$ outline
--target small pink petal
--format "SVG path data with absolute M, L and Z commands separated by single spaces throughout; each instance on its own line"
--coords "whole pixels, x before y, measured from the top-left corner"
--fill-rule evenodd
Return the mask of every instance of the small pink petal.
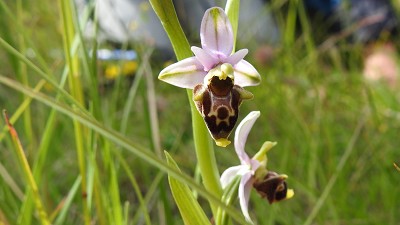
M 203 65 L 204 69 L 204 71 L 208 71 L 214 67 L 215 65 L 219 63 L 219 60 L 215 58 L 208 52 L 198 47 L 192 46 L 194 47 L 191 47 L 192 52 L 194 53 L 199 62 Z
M 241 60 L 235 65 L 234 66 L 234 83 L 242 87 L 249 86 L 255 86 L 259 84 L 261 80 L 261 77 L 257 70 L 248 62 L 245 60 Z
M 161 80 L 170 84 L 177 86 L 177 87 L 193 89 L 197 84 L 201 84 L 207 72 L 204 71 L 202 64 L 198 61 L 196 57 L 190 57 L 173 64 L 163 69 L 160 73 L 158 77 Z
M 236 166 L 230 167 L 224 171 L 222 175 L 221 176 L 220 181 L 223 189 L 231 183 L 234 178 L 238 175 L 239 175 L 239 171 L 243 169 L 245 167 L 242 165 L 238 165 L 240 166 Z
M 206 11 L 202 20 L 200 32 L 201 43 L 203 49 L 208 50 L 215 53 L 218 58 L 223 58 L 230 55 L 232 51 L 233 47 L 233 33 L 231 24 L 223 9 L 218 7 L 213 7 Z
M 237 64 L 238 63 L 248 54 L 248 50 L 246 49 L 242 49 L 238 51 L 233 54 L 226 59 L 225 62 L 230 64 L 233 65 Z
M 251 170 L 255 172 L 261 165 L 261 164 L 258 160 L 254 159 L 250 159 L 250 166 Z
M 251 172 L 247 172 L 249 173 L 244 174 L 241 179 L 238 192 L 239 200 L 242 212 L 247 221 L 252 223 L 252 221 L 249 215 L 248 210 L 248 206 L 250 194 L 252 187 L 253 186 L 251 178 L 252 176 Z
M 250 165 L 250 159 L 246 152 L 245 153 L 244 147 L 249 133 L 253 125 L 257 119 L 260 115 L 260 111 L 252 111 L 241 121 L 237 128 L 235 133 L 234 142 L 235 150 L 242 164 Z

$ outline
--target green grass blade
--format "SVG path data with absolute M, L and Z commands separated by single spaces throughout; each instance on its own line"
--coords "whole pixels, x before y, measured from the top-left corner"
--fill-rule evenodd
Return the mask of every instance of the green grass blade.
M 60 11 L 63 30 L 63 42 L 64 50 L 66 61 L 66 65 L 69 71 L 68 75 L 69 87 L 72 96 L 77 102 L 79 106 L 83 107 L 85 103 L 84 104 L 84 99 L 83 88 L 81 82 L 82 76 L 79 70 L 79 59 L 77 55 L 72 52 L 75 34 L 74 17 L 73 14 L 74 8 L 70 1 L 60 0 Z M 73 120 L 75 139 L 75 143 L 79 168 L 82 181 L 81 184 L 82 189 L 82 193 L 87 193 L 87 183 L 86 174 L 87 176 L 86 154 L 85 141 L 83 137 L 87 135 L 87 131 L 80 123 L 75 120 Z M 88 207 L 87 200 L 82 201 L 83 207 L 83 212 L 85 224 L 89 225 L 91 219 L 90 210 Z
M 54 87 L 57 91 L 61 93 L 63 97 L 65 97 L 68 101 L 69 102 L 76 105 L 76 107 L 81 107 L 79 108 L 83 109 L 73 97 L 67 92 L 63 89 L 58 87 L 58 85 L 52 76 L 40 68 L 25 56 L 22 54 L 11 45 L 5 41 L 1 36 L 0 39 L 0 46 L 2 46 L 6 51 L 15 56 L 19 60 L 25 63 L 29 68 L 38 73 L 40 77 L 41 77 Z
M 40 220 L 43 225 L 50 225 L 49 219 L 46 211 L 42 202 L 39 192 L 37 184 L 34 178 L 26 157 L 24 151 L 23 147 L 18 136 L 18 133 L 10 122 L 7 114 L 5 110 L 3 112 L 12 140 L 13 143 L 18 157 L 19 162 L 18 162 L 21 167 L 27 183 L 34 196 L 34 200 L 39 216 Z
M 92 129 L 106 138 L 125 148 L 127 150 L 164 172 L 168 172 L 170 176 L 172 176 L 178 180 L 185 183 L 204 197 L 217 206 L 221 207 L 235 220 L 246 225 L 246 221 L 241 217 L 241 213 L 231 207 L 228 207 L 224 204 L 213 194 L 207 191 L 192 178 L 186 174 L 180 172 L 168 165 L 160 159 L 151 151 L 130 140 L 114 130 L 108 128 L 93 118 L 88 116 L 77 109 L 73 109 L 63 104 L 57 102 L 47 96 L 36 92 L 29 88 L 24 86 L 17 82 L 4 76 L 0 76 L 0 83 L 21 92 L 58 111 L 78 121 L 82 124 Z
M 30 145 L 26 147 L 27 150 L 29 155 L 33 156 L 35 155 L 33 151 L 33 149 L 37 147 L 36 146 L 32 124 L 32 120 L 31 109 L 30 107 L 27 107 L 24 112 L 23 115 L 24 128 L 24 132 L 30 144 Z M 25 64 L 20 61 L 18 63 L 17 75 L 18 79 L 20 79 L 23 84 L 29 86 L 29 82 L 28 78 L 27 67 Z M 21 25 L 23 24 L 22 17 L 24 10 L 22 4 L 22 0 L 18 0 L 16 3 L 17 7 L 17 17 L 18 19 L 17 23 Z M 20 34 L 19 33 L 17 38 L 18 40 L 19 51 L 24 53 L 25 51 L 26 53 L 26 45 L 24 37 L 24 35 Z M 24 95 L 22 97 L 23 99 L 27 99 L 29 97 Z
M 182 217 L 186 225 L 202 225 L 211 224 L 209 220 L 195 198 L 194 197 L 192 192 L 187 185 L 177 180 L 170 176 L 168 178 L 172 194 L 178 207 Z M 176 163 L 169 154 L 165 151 L 166 158 L 169 165 L 179 170 L 179 169 Z
M 351 153 L 353 152 L 355 143 L 359 139 L 362 129 L 365 125 L 368 116 L 366 112 L 364 111 L 358 123 L 357 127 L 356 127 L 344 153 L 341 158 L 338 165 L 337 165 L 335 173 L 332 175 L 322 193 L 320 197 L 314 207 L 304 224 L 307 225 L 313 224 L 312 223 L 321 208 L 326 201 L 327 198 L 335 183 L 343 169 Z
M 56 225 L 60 225 L 65 224 L 65 220 L 67 216 L 68 211 L 72 205 L 73 200 L 76 195 L 78 192 L 80 185 L 81 181 L 81 177 L 78 177 L 71 188 L 66 198 L 62 204 L 62 208 L 55 220 L 53 224 Z
M 152 184 L 148 187 L 146 195 L 143 199 L 143 205 L 147 207 L 152 198 L 156 198 L 156 193 L 160 184 L 160 183 L 164 177 L 164 173 L 160 172 L 154 177 Z M 142 215 L 141 212 L 143 212 L 138 210 L 135 215 L 134 215 L 132 220 L 132 224 L 138 224 L 138 222 Z
M 140 207 L 142 211 L 142 215 L 144 216 L 145 221 L 147 225 L 151 225 L 151 220 L 147 209 L 147 205 L 144 199 L 139 186 L 135 177 L 132 171 L 129 167 L 126 161 L 121 155 L 118 151 L 116 154 L 123 168 L 127 174 L 129 178 L 135 192 L 139 201 Z
M 14 180 L 7 170 L 3 165 L 4 164 L 0 163 L 0 176 L 2 179 L 13 192 L 21 201 L 24 197 L 24 195 L 22 191 L 18 185 Z

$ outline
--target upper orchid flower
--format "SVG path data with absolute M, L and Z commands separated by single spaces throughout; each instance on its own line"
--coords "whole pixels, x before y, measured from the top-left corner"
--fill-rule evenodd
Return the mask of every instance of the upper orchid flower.
M 242 101 L 254 97 L 251 93 L 241 87 L 258 85 L 261 79 L 260 75 L 252 65 L 243 59 L 248 53 L 248 49 L 242 49 L 232 54 L 234 41 L 232 27 L 223 9 L 214 6 L 206 11 L 201 24 L 200 36 L 202 48 L 196 47 L 190 47 L 195 56 L 183 60 L 169 66 L 162 70 L 159 75 L 159 79 L 176 86 L 184 88 L 194 89 L 194 100 L 199 111 L 204 119 L 211 134 L 216 141 L 216 144 L 224 147 L 230 143 L 227 139 L 231 132 L 238 118 L 238 109 Z
M 267 160 L 266 153 L 277 143 L 265 142 L 258 153 L 252 158 L 248 156 L 244 149 L 245 144 L 249 133 L 255 121 L 260 115 L 260 111 L 253 111 L 242 120 L 235 133 L 234 146 L 235 144 L 235 150 L 242 165 L 231 167 L 224 171 L 220 179 L 223 189 L 237 176 L 241 176 L 238 193 L 241 209 L 247 221 L 252 222 L 248 212 L 248 204 L 251 188 L 254 187 L 261 196 L 267 198 L 270 204 L 271 203 L 285 199 L 291 198 L 294 194 L 293 190 L 287 188 L 285 180 L 288 176 L 284 175 L 280 175 L 266 169 Z
M 191 49 L 196 56 L 187 58 L 169 66 L 162 70 L 159 75 L 159 79 L 166 82 L 179 87 L 192 89 L 197 85 L 202 83 L 206 84 L 209 82 L 205 78 L 208 72 L 212 69 L 224 63 L 230 64 L 233 68 L 234 84 L 242 87 L 259 85 L 261 77 L 255 68 L 243 58 L 247 55 L 248 49 L 242 49 L 232 54 L 234 41 L 233 33 L 231 24 L 223 9 L 214 6 L 206 11 L 202 20 L 200 34 L 202 48 L 193 46 Z

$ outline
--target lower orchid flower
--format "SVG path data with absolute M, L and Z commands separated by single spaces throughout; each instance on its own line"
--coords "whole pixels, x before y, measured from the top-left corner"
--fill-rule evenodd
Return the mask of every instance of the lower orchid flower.
M 251 190 L 253 186 L 259 194 L 264 198 L 265 197 L 271 203 L 290 198 L 294 195 L 293 189 L 288 189 L 285 181 L 287 177 L 286 175 L 280 175 L 266 169 L 267 162 L 267 158 L 266 154 L 272 147 L 276 145 L 276 142 L 265 142 L 258 153 L 252 158 L 248 156 L 244 149 L 247 138 L 250 131 L 255 122 L 260 115 L 260 111 L 253 111 L 243 119 L 236 129 L 234 140 L 235 150 L 240 160 L 241 165 L 231 167 L 224 171 L 220 179 L 223 188 L 227 187 L 234 179 L 237 175 L 241 177 L 238 193 L 239 200 L 242 212 L 247 221 L 252 222 L 248 212 L 248 204 Z
M 200 32 L 200 36 L 202 48 L 192 46 L 191 49 L 195 56 L 187 58 L 169 66 L 161 71 L 158 78 L 163 81 L 182 88 L 194 89 L 194 100 L 197 108 L 204 119 L 210 133 L 215 140 L 217 145 L 224 147 L 231 143 L 227 139 L 235 125 L 238 117 L 238 109 L 242 100 L 251 99 L 253 95 L 241 87 L 254 86 L 260 83 L 261 78 L 258 72 L 250 63 L 243 59 L 248 53 L 248 49 L 242 49 L 232 54 L 234 41 L 234 38 L 231 24 L 223 9 L 214 6 L 206 11 L 202 20 Z

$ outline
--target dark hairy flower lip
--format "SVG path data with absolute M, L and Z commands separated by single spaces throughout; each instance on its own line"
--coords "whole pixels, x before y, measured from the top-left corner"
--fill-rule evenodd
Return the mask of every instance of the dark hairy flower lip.
M 286 177 L 278 174 L 275 172 L 269 171 L 263 180 L 259 180 L 254 183 L 253 186 L 261 196 L 263 198 L 267 198 L 270 204 L 286 199 L 287 197 L 288 190 L 286 180 L 285 182 Z

